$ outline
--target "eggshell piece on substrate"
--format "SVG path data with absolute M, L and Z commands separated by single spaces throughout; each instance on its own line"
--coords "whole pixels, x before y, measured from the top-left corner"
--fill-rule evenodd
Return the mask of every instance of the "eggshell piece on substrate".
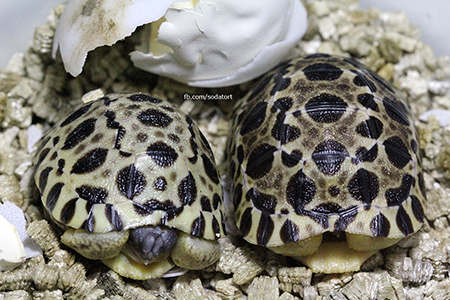
M 26 230 L 26 222 L 23 211 L 13 203 L 9 202 L 6 202 L 0 206 L 0 228 L 2 229 L 0 232 L 0 270 L 11 270 L 18 266 L 27 258 L 33 257 L 41 254 L 42 250 L 36 242 L 27 235 Z
M 25 251 L 16 227 L 5 219 L 1 214 L 0 217 L 0 226 L 2 229 L 0 232 L 0 270 L 9 270 L 13 269 L 22 263 L 26 255 Z
M 435 109 L 426 112 L 419 116 L 420 121 L 428 121 L 431 115 L 432 116 L 433 115 L 437 121 L 439 121 L 441 127 L 445 127 L 449 125 L 450 123 L 450 110 L 439 109 Z

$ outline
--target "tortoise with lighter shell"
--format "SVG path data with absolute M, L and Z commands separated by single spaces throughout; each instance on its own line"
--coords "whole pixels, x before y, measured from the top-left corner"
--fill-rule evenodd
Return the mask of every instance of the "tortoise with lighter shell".
M 35 180 L 40 192 L 43 204 L 53 221 L 65 231 L 61 238 L 62 242 L 87 258 L 98 259 L 123 276 L 139 279 L 162 277 L 175 266 L 187 269 L 202 269 L 214 263 L 219 258 L 220 248 L 217 241 L 224 233 L 222 210 L 222 191 L 212 151 L 206 139 L 191 118 L 166 101 L 142 94 L 112 94 L 86 104 L 58 123 L 40 140 L 34 156 Z
M 285 62 L 263 78 L 237 105 L 234 112 L 233 131 L 229 139 L 227 148 L 231 194 L 237 225 L 246 241 L 268 248 L 277 253 L 292 257 L 308 265 L 314 272 L 335 273 L 359 270 L 361 264 L 379 250 L 390 246 L 419 230 L 424 222 L 423 202 L 426 198 L 417 134 L 407 102 L 390 84 L 355 60 L 323 54 L 318 54 Z

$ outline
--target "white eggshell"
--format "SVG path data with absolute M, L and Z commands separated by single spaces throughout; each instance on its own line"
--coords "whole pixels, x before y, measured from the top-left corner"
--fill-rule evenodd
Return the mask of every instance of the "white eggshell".
M 445 127 L 449 125 L 450 121 L 450 110 L 436 109 L 434 110 L 430 110 L 419 116 L 419 119 L 423 121 L 428 121 L 429 117 L 432 115 L 434 115 L 437 121 L 438 120 L 440 122 L 440 126 L 443 127 Z
M 166 46 L 170 47 L 169 51 L 161 55 L 136 51 L 131 53 L 131 58 L 136 67 L 195 86 L 204 87 L 218 87 L 238 84 L 256 78 L 269 70 L 285 59 L 307 29 L 307 18 L 306 11 L 300 0 L 265 1 L 261 0 L 246 1 L 232 0 L 220 0 L 212 1 L 200 0 L 194 9 L 184 8 L 169 8 L 165 16 L 167 21 L 162 23 L 159 29 L 157 42 Z
M 159 31 L 150 36 L 157 36 L 156 40 L 149 41 L 143 48 L 158 49 L 156 53 L 135 51 L 131 53 L 131 58 L 136 67 L 195 86 L 206 87 L 218 87 L 238 84 L 256 78 L 269 70 L 285 59 L 306 30 L 307 22 L 306 10 L 300 0 L 282 0 L 278 1 L 264 0 L 193 0 L 189 1 L 163 0 L 105 0 L 101 1 L 89 0 L 69 0 L 60 20 L 55 33 L 53 49 L 54 57 L 59 48 L 66 71 L 75 76 L 81 73 L 88 52 L 100 46 L 113 44 L 131 34 L 138 26 L 149 23 Z
M 105 0 L 101 1 L 93 0 L 69 0 L 56 28 L 53 44 L 53 57 L 59 48 L 66 71 L 75 77 L 81 73 L 88 52 L 100 46 L 111 45 L 118 41 L 130 35 L 138 26 L 158 20 L 164 15 L 168 7 L 178 1 L 176 0 Z M 180 2 L 188 0 L 178 0 Z
M 24 247 L 22 243 L 18 232 L 16 226 L 10 223 L 0 214 L 0 226 L 2 229 L 0 232 L 0 270 L 9 270 L 13 269 L 22 263 L 26 255 Z
M 18 266 L 27 258 L 33 257 L 41 254 L 42 251 L 38 244 L 27 235 L 26 230 L 26 222 L 23 211 L 13 203 L 7 201 L 0 206 L 0 270 L 11 270 Z
M 42 129 L 34 124 L 29 126 L 27 130 L 27 149 L 30 154 L 36 149 L 35 145 L 40 139 L 43 135 Z

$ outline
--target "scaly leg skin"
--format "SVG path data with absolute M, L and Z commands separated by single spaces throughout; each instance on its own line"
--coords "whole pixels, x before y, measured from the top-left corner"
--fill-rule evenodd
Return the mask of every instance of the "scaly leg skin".
M 114 231 L 103 233 L 94 233 L 88 232 L 82 229 L 76 229 L 69 228 L 61 237 L 61 242 L 73 249 L 85 257 L 91 259 L 107 259 L 118 255 L 124 247 L 128 239 L 129 235 L 129 231 Z
M 205 268 L 211 265 L 219 259 L 220 255 L 220 247 L 217 241 L 209 240 L 192 236 L 183 232 L 179 232 L 178 237 L 178 242 L 172 250 L 171 257 L 176 265 L 183 268 L 193 270 L 197 270 Z
M 320 246 L 318 251 L 311 255 L 300 257 L 293 257 L 306 265 L 315 273 L 327 273 L 325 274 L 350 272 L 359 270 L 362 263 L 379 250 L 371 251 L 357 251 L 348 247 L 347 242 L 323 242 Z

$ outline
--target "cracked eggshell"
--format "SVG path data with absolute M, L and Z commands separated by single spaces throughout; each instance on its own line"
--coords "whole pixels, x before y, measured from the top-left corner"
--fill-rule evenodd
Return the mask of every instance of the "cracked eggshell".
M 42 251 L 38 244 L 27 235 L 26 230 L 26 222 L 23 211 L 19 207 L 8 201 L 0 206 L 0 270 L 9 270 L 13 269 L 22 263 L 24 259 L 40 255 Z
M 132 1 L 124 0 L 69 0 L 56 29 L 53 47 L 53 57 L 59 48 L 66 71 L 75 76 L 81 73 L 88 52 L 100 46 L 113 44 L 129 35 L 140 25 L 151 23 L 153 28 L 152 40 L 142 47 L 150 48 L 149 52 L 134 51 L 130 56 L 136 67 L 195 86 L 206 87 L 218 87 L 238 84 L 258 77 L 284 60 L 306 30 L 307 22 L 306 10 L 300 0 L 284 0 L 280 1 L 258 0 L 239 1 L 235 0 L 136 0 Z
M 194 8 L 170 7 L 165 15 L 165 21 L 160 24 L 157 41 L 150 41 L 150 53 L 145 53 L 137 51 L 131 53 L 131 58 L 136 67 L 194 86 L 205 87 L 218 87 L 234 85 L 253 79 L 268 71 L 286 58 L 305 32 L 307 25 L 307 16 L 306 11 L 300 0 L 265 1 L 259 0 L 248 1 L 232 0 L 220 0 L 212 1 L 200 0 Z M 158 51 L 152 54 L 152 48 Z
M 22 263 L 26 255 L 25 250 L 16 227 L 5 219 L 1 214 L 0 217 L 0 228 L 2 228 L 0 235 L 0 270 L 9 270 L 13 269 Z
M 158 20 L 164 15 L 168 7 L 178 0 L 105 0 L 101 1 L 93 0 L 69 0 L 56 28 L 53 44 L 53 58 L 59 48 L 66 71 L 75 77 L 81 73 L 88 52 L 98 47 L 106 45 L 111 45 L 118 41 L 130 35 L 138 26 Z

